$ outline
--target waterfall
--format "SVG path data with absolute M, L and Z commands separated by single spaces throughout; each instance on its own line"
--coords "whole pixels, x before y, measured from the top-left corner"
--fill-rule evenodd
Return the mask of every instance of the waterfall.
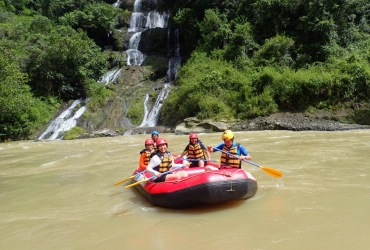
M 160 28 L 166 28 L 167 26 L 169 15 L 166 13 L 161 14 L 155 11 L 150 11 L 147 15 L 143 12 L 142 7 L 142 0 L 135 0 L 134 4 L 134 8 L 130 18 L 128 32 L 133 33 L 129 40 L 128 50 L 126 51 L 127 57 L 127 65 L 140 66 L 145 61 L 146 57 L 142 52 L 138 50 L 142 32 L 147 29 Z
M 163 105 L 164 100 L 168 97 L 170 91 L 169 84 L 164 84 L 164 85 L 157 98 L 152 108 L 150 109 L 148 102 L 149 98 L 149 94 L 146 94 L 146 96 L 144 102 L 144 117 L 142 123 L 138 126 L 141 127 L 152 127 L 156 126 L 159 118 L 161 108 Z
M 141 33 L 147 29 L 162 28 L 167 28 L 168 19 L 170 14 L 164 13 L 161 14 L 153 10 L 149 11 L 147 15 L 145 15 L 142 9 L 142 0 L 135 0 L 133 12 L 130 18 L 128 32 L 132 32 L 134 33 L 129 40 L 129 48 L 126 52 L 127 56 L 127 65 L 136 65 L 140 66 L 146 58 L 144 54 L 138 50 L 141 37 Z M 144 100 L 144 117 L 139 127 L 152 127 L 156 126 L 159 119 L 160 111 L 164 101 L 167 97 L 170 91 L 169 82 L 175 80 L 181 61 L 178 53 L 175 57 L 170 59 L 168 65 L 169 69 L 166 76 L 164 85 L 152 107 L 150 107 L 149 100 L 149 93 L 146 94 Z M 124 134 L 129 134 L 132 132 L 129 131 Z M 169 30 L 169 32 L 168 39 L 171 35 Z
M 76 126 L 78 119 L 82 116 L 86 109 L 85 103 L 89 100 L 83 101 L 80 99 L 76 100 L 61 113 L 58 117 L 51 121 L 48 127 L 36 140 L 42 140 L 46 139 L 51 140 L 58 139 L 62 139 L 64 136 L 60 135 Z M 99 81 L 100 83 L 104 83 L 106 86 L 109 82 L 113 82 L 117 81 L 122 72 L 122 69 L 114 70 L 110 71 L 103 75 Z M 82 105 L 77 111 L 76 109 L 77 105 Z
M 168 68 L 165 82 L 164 86 L 158 96 L 152 108 L 150 110 L 149 99 L 149 94 L 147 93 L 144 100 L 144 115 L 143 120 L 139 126 L 140 127 L 152 127 L 156 126 L 159 119 L 160 111 L 162 107 L 165 100 L 170 92 L 169 83 L 175 80 L 179 71 L 181 63 L 180 51 L 179 34 L 178 29 L 168 29 L 167 37 L 168 45 L 168 54 L 173 56 L 168 63 Z
M 166 28 L 167 26 L 169 16 L 167 13 L 161 14 L 155 11 L 150 11 L 148 14 L 146 23 L 145 27 L 150 29 L 157 28 Z
M 108 72 L 104 75 L 103 75 L 99 81 L 100 83 L 104 83 L 105 86 L 111 82 L 116 82 L 121 74 L 122 74 L 122 69 L 115 69 L 117 70 L 112 70 Z
M 179 35 L 179 30 L 177 29 L 171 30 L 173 29 L 168 29 L 167 38 L 168 36 L 167 42 L 168 40 L 168 54 L 173 55 L 175 55 L 169 60 L 168 64 L 168 68 L 166 78 L 166 82 L 169 83 L 175 80 L 179 71 L 181 64 L 180 50 Z
M 138 32 L 131 36 L 131 37 L 129 40 L 129 48 L 126 52 L 127 56 L 127 65 L 138 65 L 140 66 L 145 59 L 146 58 L 144 54 L 139 51 L 138 48 L 141 37 L 141 32 Z
M 83 113 L 84 113 L 86 109 L 85 105 L 84 105 L 77 110 L 75 109 L 77 105 L 81 104 L 82 100 L 81 99 L 77 100 L 76 100 L 65 110 L 56 118 L 52 121 L 46 131 L 43 132 L 38 138 L 38 140 L 48 139 L 51 140 L 56 139 L 60 139 L 64 138 L 60 134 L 65 132 L 76 126 L 78 118 L 80 118 Z
M 121 2 L 121 0 L 118 0 L 117 2 L 112 5 L 115 7 L 119 7 Z
M 133 33 L 129 40 L 128 50 L 126 51 L 127 57 L 127 65 L 140 66 L 146 58 L 146 55 L 139 51 L 139 46 L 142 32 L 148 29 L 161 28 L 167 28 L 169 16 L 167 13 L 159 13 L 153 10 L 147 12 L 143 12 L 142 7 L 142 0 L 135 0 L 133 11 L 129 23 L 128 32 Z M 176 79 L 181 63 L 179 40 L 179 33 L 177 29 L 168 29 L 167 37 L 168 43 L 168 55 L 172 56 L 168 63 L 168 68 L 163 87 L 160 92 L 153 106 L 149 103 L 149 93 L 146 94 L 144 100 L 144 117 L 139 127 L 153 127 L 157 125 L 161 109 L 165 100 L 168 96 L 170 92 L 170 83 Z M 49 127 L 38 138 L 38 140 L 49 139 L 62 139 L 62 133 L 66 132 L 77 125 L 77 121 L 86 110 L 85 103 L 88 101 L 75 100 L 72 104 L 50 123 Z M 111 82 L 116 82 L 122 73 L 122 69 L 116 69 L 108 72 L 98 80 L 105 85 Z M 119 8 L 121 1 L 119 0 L 112 5 Z M 131 134 L 131 130 L 124 134 Z M 77 105 L 82 105 L 78 110 Z M 153 1 L 154 4 L 158 1 Z

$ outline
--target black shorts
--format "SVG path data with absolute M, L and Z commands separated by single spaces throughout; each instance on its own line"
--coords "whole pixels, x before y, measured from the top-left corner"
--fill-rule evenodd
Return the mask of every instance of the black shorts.
M 160 182 L 164 182 L 166 178 L 166 175 L 168 174 L 163 174 L 158 178 L 154 179 L 153 183 L 154 182 L 157 182 L 155 183 Z
M 190 162 L 192 164 L 188 167 L 192 168 L 193 167 L 198 167 L 199 164 L 199 160 L 193 160 L 188 162 Z M 207 161 L 206 160 L 202 160 L 204 161 L 204 167 L 207 163 Z

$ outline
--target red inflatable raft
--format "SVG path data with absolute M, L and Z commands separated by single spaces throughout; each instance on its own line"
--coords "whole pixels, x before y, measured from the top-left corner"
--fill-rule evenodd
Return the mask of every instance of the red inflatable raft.
M 174 209 L 180 209 L 193 207 L 203 205 L 209 205 L 228 202 L 233 200 L 246 199 L 253 197 L 257 191 L 257 183 L 254 177 L 248 172 L 242 169 L 235 169 L 237 168 L 205 171 L 205 168 L 196 167 L 194 168 L 180 169 L 187 172 L 188 176 L 176 181 L 168 181 L 156 183 L 151 181 L 147 181 L 134 186 L 150 203 L 156 206 Z M 131 180 L 134 183 L 145 178 L 149 178 L 152 176 L 146 172 L 138 174 L 142 169 L 136 169 L 133 174 L 135 177 Z M 209 165 L 217 166 L 216 164 L 210 163 Z

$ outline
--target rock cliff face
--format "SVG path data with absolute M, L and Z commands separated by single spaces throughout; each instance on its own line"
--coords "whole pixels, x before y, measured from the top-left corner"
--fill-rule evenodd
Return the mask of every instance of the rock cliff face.
M 129 114 L 129 109 L 134 109 L 137 115 L 143 115 L 144 111 L 144 100 L 147 93 L 149 94 L 149 103 L 154 103 L 163 85 L 163 77 L 155 77 L 156 73 L 152 67 L 144 66 L 125 66 L 121 75 L 116 83 L 109 83 L 106 88 L 113 90 L 113 94 L 108 98 L 103 106 L 95 110 L 88 109 L 83 116 L 77 125 L 85 129 L 89 133 L 96 131 L 107 130 L 112 131 L 115 133 L 123 133 L 128 130 L 136 128 L 140 123 L 143 117 L 141 117 L 135 122 L 135 117 Z

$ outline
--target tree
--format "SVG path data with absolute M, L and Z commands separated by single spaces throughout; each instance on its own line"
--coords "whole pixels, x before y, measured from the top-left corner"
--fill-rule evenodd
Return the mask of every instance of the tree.
M 34 34 L 30 37 L 28 46 L 26 49 L 28 53 L 28 58 L 26 64 L 26 69 L 29 74 L 30 79 L 29 83 L 33 90 L 38 95 L 50 96 L 49 95 L 57 96 L 64 100 L 74 99 L 85 96 L 88 83 L 91 79 L 98 80 L 101 76 L 106 67 L 106 60 L 98 47 L 87 36 L 83 31 L 77 32 L 71 28 L 66 26 L 58 26 L 49 34 Z
M 42 124 L 50 120 L 52 113 L 54 109 L 32 95 L 30 91 L 30 87 L 26 84 L 27 80 L 27 74 L 22 73 L 16 61 L 12 59 L 14 55 L 13 51 L 7 50 L 0 59 L 0 75 L 2 76 L 0 79 L 0 141 L 11 139 L 14 140 L 27 139 L 30 134 L 34 133 L 37 128 Z M 2 46 L 1 50 L 5 48 Z

